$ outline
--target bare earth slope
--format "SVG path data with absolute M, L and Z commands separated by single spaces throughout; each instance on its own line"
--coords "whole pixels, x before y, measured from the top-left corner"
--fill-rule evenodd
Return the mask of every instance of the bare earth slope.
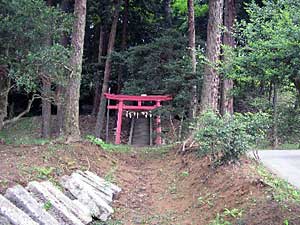
M 16 183 L 25 184 L 31 180 L 41 179 L 49 179 L 54 182 L 59 177 L 65 174 L 69 174 L 76 169 L 88 169 L 109 180 L 117 183 L 123 190 L 114 206 L 117 210 L 112 219 L 110 224 L 123 224 L 127 225 L 142 224 L 178 224 L 183 225 L 188 224 L 205 225 L 216 219 L 218 214 L 223 215 L 224 210 L 232 212 L 237 211 L 241 213 L 237 216 L 232 213 L 226 216 L 220 216 L 225 220 L 229 221 L 233 224 L 242 224 L 279 225 L 287 221 L 291 224 L 300 224 L 300 206 L 295 203 L 279 203 L 273 199 L 268 187 L 261 179 L 254 168 L 254 163 L 248 159 L 244 159 L 241 165 L 231 165 L 215 169 L 210 168 L 208 159 L 200 159 L 193 153 L 182 155 L 176 154 L 176 150 L 156 149 L 133 149 L 124 153 L 109 153 L 89 143 L 79 143 L 75 145 L 51 144 L 41 145 L 25 145 L 21 146 L 5 145 L 0 145 L 0 189 L 2 193 L 10 186 Z

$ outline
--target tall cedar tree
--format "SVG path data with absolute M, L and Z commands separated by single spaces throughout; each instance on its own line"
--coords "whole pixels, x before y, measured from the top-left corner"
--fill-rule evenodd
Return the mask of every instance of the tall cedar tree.
M 187 1 L 188 11 L 188 28 L 189 44 L 190 58 L 191 56 L 192 73 L 194 79 L 196 75 L 196 56 L 195 37 L 195 23 L 194 2 L 193 0 L 189 0 Z M 197 107 L 197 89 L 196 85 L 193 85 L 192 88 L 191 110 L 191 117 L 194 118 L 196 117 Z
M 42 86 L 42 137 L 45 138 L 50 138 L 51 132 L 51 103 L 50 99 L 51 91 L 51 81 L 49 77 L 49 74 L 41 74 Z M 52 43 L 51 37 L 47 37 L 45 41 L 47 46 L 50 46 Z M 50 7 L 53 5 L 52 0 L 47 0 L 47 6 Z
M 164 0 L 164 5 L 165 19 L 166 25 L 167 27 L 171 27 L 172 25 L 172 20 L 171 5 L 171 0 Z
M 99 70 L 99 73 L 95 73 L 95 79 L 94 77 L 95 83 L 95 89 L 93 103 L 92 115 L 95 116 L 97 115 L 97 111 L 99 106 L 100 96 L 100 74 L 101 74 Z M 105 34 L 104 29 L 102 24 L 100 24 L 99 31 L 99 38 L 98 53 L 97 62 L 99 66 L 102 64 L 102 60 L 104 44 L 104 40 Z
M 109 40 L 107 52 L 107 57 L 105 65 L 104 76 L 101 94 L 99 110 L 97 116 L 97 120 L 96 124 L 95 133 L 96 137 L 100 137 L 104 124 L 105 120 L 106 103 L 106 99 L 104 95 L 108 90 L 109 83 L 110 79 L 112 62 L 111 61 L 111 55 L 114 49 L 114 46 L 116 37 L 117 25 L 119 17 L 120 5 L 120 0 L 116 0 L 118 1 L 115 1 L 115 5 L 113 17 L 113 20 L 111 28 Z
M 57 127 L 59 134 L 62 134 L 63 132 L 63 124 L 65 111 L 64 98 L 66 91 L 65 87 L 63 85 L 57 84 L 56 91 L 56 96 L 57 114 Z M 63 12 L 68 12 L 70 5 L 70 1 L 68 0 L 62 0 L 60 7 Z M 65 47 L 67 47 L 69 43 L 69 38 L 67 34 L 65 34 L 61 37 L 60 42 L 60 44 Z
M 207 65 L 205 67 L 204 75 L 203 80 L 203 84 L 201 98 L 201 112 L 208 108 L 218 112 L 219 85 L 220 81 L 219 75 L 217 69 L 218 63 L 220 59 L 221 41 L 221 27 L 223 23 L 223 12 L 224 0 L 209 0 L 209 16 L 207 30 L 207 42 L 206 57 L 208 61 Z
M 65 107 L 64 130 L 64 134 L 66 137 L 68 142 L 71 142 L 80 140 L 79 117 L 79 106 L 80 88 L 82 68 L 83 51 L 85 31 L 86 19 L 86 0 L 75 0 L 75 8 L 74 10 L 75 18 L 72 36 L 72 40 L 71 44 L 73 51 L 70 61 L 70 65 L 72 70 L 69 77 L 68 85 L 66 90 Z
M 7 116 L 8 98 L 8 93 L 10 89 L 10 80 L 8 76 L 8 72 L 6 66 L 2 65 L 0 65 L 0 132 L 3 127 L 4 124 L 4 120 Z
M 126 50 L 127 46 L 127 33 L 128 23 L 129 5 L 129 0 L 124 0 L 124 6 L 123 23 L 122 29 L 121 46 L 121 50 L 124 51 Z M 124 68 L 123 66 L 119 66 L 118 76 L 117 85 L 117 93 L 119 94 L 121 91 L 122 83 L 122 79 L 124 72 Z
M 235 0 L 225 0 L 224 13 L 224 25 L 226 29 L 226 30 L 223 37 L 223 44 L 233 48 L 236 45 L 235 40 L 233 36 L 233 29 L 234 23 L 236 16 L 236 9 Z M 233 98 L 230 94 L 230 90 L 232 90 L 233 86 L 233 80 L 224 78 L 222 81 L 221 90 L 221 98 L 220 111 L 223 116 L 226 112 L 227 113 L 233 114 Z M 224 61 L 227 61 L 226 57 L 225 55 Z

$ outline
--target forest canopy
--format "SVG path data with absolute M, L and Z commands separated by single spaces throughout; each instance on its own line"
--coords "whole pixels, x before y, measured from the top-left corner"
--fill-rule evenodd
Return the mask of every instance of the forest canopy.
M 272 115 L 272 123 L 269 132 L 271 143 L 275 145 L 287 142 L 295 142 L 300 131 L 299 122 L 300 86 L 299 63 L 299 3 L 291 0 L 263 1 L 213 0 L 209 1 L 159 0 L 144 1 L 118 0 L 111 1 L 59 0 L 15 0 L 7 2 L 0 2 L 1 91 L 1 126 L 17 121 L 21 116 L 42 114 L 42 136 L 49 138 L 52 134 L 50 120 L 52 114 L 57 115 L 56 133 L 66 136 L 80 136 L 79 127 L 79 110 L 84 114 L 91 114 L 97 118 L 94 135 L 102 138 L 105 123 L 106 101 L 103 94 L 110 89 L 111 93 L 138 95 L 142 94 L 155 95 L 171 95 L 174 100 L 166 105 L 164 116 L 188 124 L 208 108 L 222 115 L 238 112 L 264 112 Z M 185 124 L 184 135 L 180 134 L 181 138 L 191 132 Z

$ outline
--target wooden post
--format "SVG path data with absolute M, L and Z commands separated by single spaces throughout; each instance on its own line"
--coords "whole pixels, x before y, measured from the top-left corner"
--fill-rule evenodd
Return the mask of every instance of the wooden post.
M 123 105 L 123 101 L 121 101 L 123 100 L 119 101 L 118 106 L 118 113 L 117 128 L 116 135 L 115 144 L 120 144 L 121 142 L 121 137 L 122 121 Z
M 107 109 L 106 124 L 106 143 L 108 143 L 109 139 L 109 123 L 110 111 L 109 107 L 110 103 L 110 99 L 108 99 L 107 104 Z M 108 93 L 110 93 L 111 88 L 110 87 Z
M 159 114 L 156 118 L 156 139 L 155 143 L 158 145 L 161 145 L 162 143 L 161 130 L 162 132 L 161 127 L 161 119 Z M 157 101 L 156 104 L 157 108 L 159 108 L 161 106 L 160 101 Z
M 150 129 L 149 133 L 150 131 L 149 137 L 150 135 L 150 146 L 154 145 L 153 144 L 153 126 L 152 122 L 153 124 L 152 117 L 151 115 L 149 119 L 150 123 Z

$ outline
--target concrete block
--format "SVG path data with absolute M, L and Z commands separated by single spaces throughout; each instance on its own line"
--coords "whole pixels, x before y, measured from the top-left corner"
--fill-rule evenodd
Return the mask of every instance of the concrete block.
M 45 181 L 40 184 L 44 187 L 53 195 L 63 204 L 64 204 L 66 208 L 67 208 L 75 215 L 85 224 L 91 223 L 93 219 L 92 218 L 89 209 L 78 201 L 74 201 L 69 198 L 65 195 L 59 190 L 50 182 L 49 181 Z
M 94 190 L 96 189 L 94 188 L 87 183 L 78 178 L 79 177 L 73 174 L 70 176 L 65 176 L 61 179 L 61 183 L 64 188 L 65 188 L 75 196 L 80 202 L 88 207 L 93 215 L 98 218 L 104 221 L 106 221 L 109 217 L 114 211 L 112 208 L 103 197 L 103 195 L 99 195 L 99 192 Z
M 5 197 L 13 203 L 19 208 L 30 216 L 33 220 L 41 225 L 60 225 L 58 221 L 47 212 L 46 211 L 41 204 L 38 203 L 29 193 L 26 189 L 19 185 L 16 186 L 12 188 L 9 188 L 6 192 Z
M 4 217 L 5 218 L 13 225 L 37 225 L 39 224 L 34 221 L 26 214 L 20 209 L 18 208 L 12 203 L 7 199 L 4 196 L 0 195 L 0 216 Z
M 37 201 L 42 203 L 45 204 L 49 204 L 49 208 L 48 212 L 54 217 L 58 220 L 61 225 L 84 225 L 79 218 L 70 211 L 65 205 L 65 204 L 58 199 L 51 193 L 41 184 L 35 181 L 28 183 L 27 190 L 34 196 Z

